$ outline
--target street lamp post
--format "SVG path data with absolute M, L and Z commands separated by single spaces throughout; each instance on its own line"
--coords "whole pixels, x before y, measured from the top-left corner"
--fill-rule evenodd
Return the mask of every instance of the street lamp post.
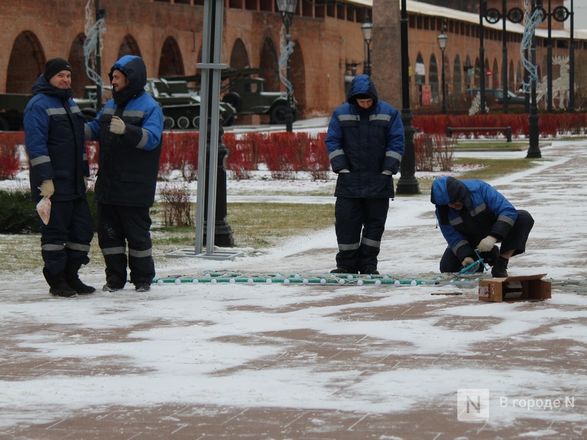
M 281 14 L 282 19 L 285 29 L 285 50 L 289 50 L 291 39 L 290 28 L 297 5 L 297 0 L 276 0 L 278 9 Z M 291 81 L 291 72 L 289 60 L 289 53 L 288 55 L 286 63 L 287 94 L 287 101 L 288 105 L 286 117 L 286 132 L 292 132 L 293 128 L 294 110 L 294 105 Z
M 514 23 L 521 23 L 525 14 L 518 6 L 507 10 L 507 0 L 502 0 L 502 7 L 500 12 L 497 8 L 485 8 L 484 13 L 484 19 L 490 23 L 495 24 L 500 20 L 502 20 L 502 74 L 501 78 L 502 82 L 502 101 L 504 114 L 508 112 L 508 72 L 507 37 L 507 22 L 508 20 Z
M 480 69 L 479 74 L 480 105 L 480 113 L 485 113 L 486 109 L 485 82 L 485 60 L 484 37 L 484 17 L 486 13 L 487 7 L 487 0 L 480 0 L 480 14 L 479 18 L 480 22 L 479 41 L 479 65 Z
M 502 0 L 502 74 L 501 78 L 502 82 L 502 102 L 504 115 L 508 113 L 508 63 L 507 40 L 507 19 L 506 21 L 507 13 L 507 0 Z
M 446 34 L 444 26 L 441 32 L 437 37 L 442 59 L 441 62 L 441 76 L 442 98 L 442 113 L 446 114 L 447 112 L 446 94 L 445 71 L 445 50 L 447 46 L 448 39 L 448 35 Z
M 366 59 L 364 63 L 364 68 L 363 70 L 365 75 L 371 75 L 371 47 L 373 23 L 371 22 L 364 22 L 361 27 L 365 44 L 366 50 Z
M 406 5 L 406 0 L 401 0 L 401 16 L 400 21 L 401 43 L 401 71 L 402 93 L 402 120 L 404 127 L 404 152 L 401 163 L 401 175 L 396 188 L 397 194 L 416 194 L 420 193 L 418 181 L 415 177 L 415 152 L 413 139 L 415 130 L 412 125 L 412 114 L 410 108 L 410 101 L 409 88 L 410 84 L 408 42 L 408 15 Z
M 552 55 L 553 51 L 552 44 L 552 17 L 551 0 L 548 0 L 547 23 L 548 28 L 547 32 L 547 91 L 546 98 L 547 108 L 547 112 L 553 112 L 553 89 L 552 91 L 553 83 L 552 78 L 553 74 L 553 70 Z
M 575 55 L 574 48 L 575 44 L 574 37 L 574 4 L 573 0 L 570 0 L 570 33 L 569 56 L 569 95 L 568 112 L 575 112 L 575 99 L 574 95 L 575 83 L 574 77 L 575 69 Z

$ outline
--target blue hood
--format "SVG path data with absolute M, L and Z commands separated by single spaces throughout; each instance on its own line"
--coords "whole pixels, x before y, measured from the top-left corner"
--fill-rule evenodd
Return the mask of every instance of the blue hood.
M 370 76 L 365 74 L 362 74 L 357 76 L 352 80 L 350 88 L 347 95 L 347 102 L 354 105 L 355 104 L 355 100 L 358 95 L 366 95 L 372 98 L 374 102 L 374 106 L 378 102 L 378 95 L 374 84 Z
M 123 101 L 127 101 L 132 98 L 139 96 L 144 93 L 144 89 L 147 80 L 146 67 L 142 58 L 135 55 L 124 55 L 113 65 L 109 73 L 110 80 L 112 81 L 112 77 L 114 70 L 120 70 L 127 78 L 128 84 L 121 92 L 112 92 L 116 102 Z
M 459 201 L 464 203 L 466 207 L 470 205 L 470 192 L 464 183 L 454 177 L 448 176 L 442 176 L 437 178 L 433 181 L 431 193 L 431 202 L 436 205 L 447 205 L 451 203 Z

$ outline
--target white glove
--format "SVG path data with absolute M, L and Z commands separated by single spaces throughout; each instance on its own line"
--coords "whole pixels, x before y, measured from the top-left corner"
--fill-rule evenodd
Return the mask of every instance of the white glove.
M 346 173 L 350 173 L 351 172 L 347 169 L 342 169 L 338 172 L 342 174 Z
M 488 235 L 478 243 L 477 249 L 481 252 L 488 252 L 492 250 L 497 240 L 496 238 L 490 235 Z
M 53 195 L 55 190 L 53 182 L 51 179 L 46 179 L 48 180 L 44 180 L 39 188 L 41 196 L 49 198 Z
M 115 134 L 121 135 L 125 133 L 126 127 L 125 123 L 124 122 L 121 118 L 117 116 L 113 116 L 111 120 L 110 129 L 111 132 Z
M 383 170 L 381 173 L 381 174 L 386 175 L 391 175 L 389 176 L 393 175 L 393 172 L 391 170 Z
M 462 262 L 462 266 L 464 267 L 468 266 L 476 261 L 471 257 L 465 257 Z

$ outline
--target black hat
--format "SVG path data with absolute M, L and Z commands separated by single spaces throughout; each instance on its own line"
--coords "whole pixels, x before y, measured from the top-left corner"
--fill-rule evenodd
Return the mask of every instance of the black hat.
M 54 58 L 49 60 L 48 60 L 45 66 L 44 77 L 48 81 L 55 75 L 63 70 L 67 70 L 71 72 L 72 68 L 68 61 L 64 59 L 60 58 Z
M 360 93 L 353 96 L 356 99 L 372 99 L 372 96 L 370 94 L 366 93 Z

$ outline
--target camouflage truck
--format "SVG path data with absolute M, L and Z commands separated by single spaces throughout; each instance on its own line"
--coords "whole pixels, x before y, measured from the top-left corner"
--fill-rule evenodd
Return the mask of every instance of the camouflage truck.
M 32 96 L 33 95 L 27 94 L 6 93 L 4 94 L 0 94 L 0 131 L 6 131 L 10 130 L 15 131 L 22 130 L 23 122 L 23 115 L 26 105 Z

